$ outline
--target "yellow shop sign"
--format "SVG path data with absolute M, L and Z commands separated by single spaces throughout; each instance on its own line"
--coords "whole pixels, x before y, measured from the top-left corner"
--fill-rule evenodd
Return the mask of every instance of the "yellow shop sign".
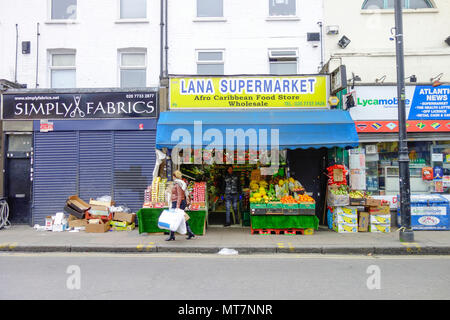
M 318 75 L 316 76 L 273 76 L 269 77 L 247 76 L 225 77 L 176 77 L 170 79 L 170 109 L 202 109 L 259 108 L 329 108 L 329 83 L 327 75 Z

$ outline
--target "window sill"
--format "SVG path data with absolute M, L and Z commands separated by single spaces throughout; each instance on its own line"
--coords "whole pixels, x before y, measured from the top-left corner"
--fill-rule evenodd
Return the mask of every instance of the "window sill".
M 46 23 L 44 24 L 77 24 L 80 22 L 77 20 L 49 20 L 44 22 Z
M 297 16 L 270 16 L 266 18 L 266 21 L 300 21 L 300 18 Z
M 151 22 L 147 19 L 119 19 L 114 22 L 117 24 L 131 24 L 143 23 L 147 23 Z
M 227 20 L 226 18 L 222 17 L 195 17 L 193 20 L 193 22 L 226 22 Z
M 362 9 L 360 14 L 394 14 L 396 10 L 392 9 Z M 406 14 L 411 13 L 437 13 L 440 11 L 436 8 L 425 8 L 421 9 L 405 9 L 401 10 Z

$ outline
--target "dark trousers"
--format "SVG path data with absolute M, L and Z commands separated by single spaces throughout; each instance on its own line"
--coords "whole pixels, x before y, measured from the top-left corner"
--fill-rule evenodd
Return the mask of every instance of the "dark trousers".
M 226 223 L 229 224 L 231 223 L 231 216 L 230 218 L 231 212 L 231 206 L 233 206 L 233 209 L 236 219 L 235 223 L 239 223 L 238 209 L 237 207 L 239 196 L 238 194 L 227 194 L 225 195 L 226 213 Z
M 184 211 L 187 205 L 187 204 L 185 200 L 182 200 L 180 204 L 180 209 Z M 188 234 L 192 234 L 192 231 L 188 223 L 188 221 L 186 221 L 186 226 L 187 232 Z M 177 201 L 173 201 L 172 203 L 172 207 L 174 210 L 177 206 Z M 175 232 L 171 231 L 170 233 L 170 237 L 173 238 L 175 237 Z

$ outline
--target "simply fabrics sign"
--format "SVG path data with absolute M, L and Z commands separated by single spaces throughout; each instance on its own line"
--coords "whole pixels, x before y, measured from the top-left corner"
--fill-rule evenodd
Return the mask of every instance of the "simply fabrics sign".
M 223 109 L 240 108 L 244 109 L 255 108 L 328 108 L 329 83 L 327 74 L 317 76 L 289 76 L 269 77 L 247 76 L 225 77 L 178 77 L 170 79 L 170 109 Z
M 133 118 L 157 118 L 157 92 L 96 92 L 94 93 L 33 93 L 3 94 L 3 119 L 10 120 L 55 119 L 99 119 L 104 118 L 108 119 Z

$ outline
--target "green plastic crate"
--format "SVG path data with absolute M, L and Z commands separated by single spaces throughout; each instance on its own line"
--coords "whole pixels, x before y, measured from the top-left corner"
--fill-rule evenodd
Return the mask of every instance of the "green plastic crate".
M 289 203 L 289 204 L 287 203 L 283 203 L 282 206 L 283 209 L 298 209 L 299 207 L 299 205 L 297 204 L 293 204 Z
M 255 209 L 263 209 L 267 208 L 267 205 L 266 204 L 252 203 L 250 204 L 250 208 Z
M 270 202 L 267 204 L 267 208 L 274 209 L 282 209 L 283 207 L 283 203 L 279 202 Z
M 300 203 L 299 205 L 298 203 L 298 208 L 301 209 L 315 209 L 315 203 Z

